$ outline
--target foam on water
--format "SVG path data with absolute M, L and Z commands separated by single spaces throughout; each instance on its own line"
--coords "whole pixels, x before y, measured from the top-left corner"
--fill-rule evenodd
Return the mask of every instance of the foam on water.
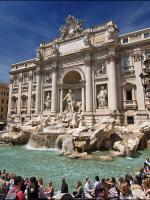
M 126 159 L 130 160 L 134 159 L 130 157 L 125 157 Z
M 58 151 L 60 149 L 54 148 L 36 148 L 32 146 L 28 143 L 26 146 L 25 144 L 25 148 L 29 150 L 33 150 L 46 151 Z

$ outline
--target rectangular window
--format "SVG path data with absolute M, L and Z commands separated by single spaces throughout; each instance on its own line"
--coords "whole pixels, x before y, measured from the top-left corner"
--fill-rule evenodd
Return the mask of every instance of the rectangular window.
M 7 103 L 8 105 L 8 101 L 7 99 Z
M 17 86 L 18 85 L 18 81 L 16 77 L 14 80 L 14 86 Z
M 128 38 L 124 38 L 126 39 L 123 39 L 123 43 L 128 43 Z
M 12 103 L 12 107 L 15 108 L 17 107 L 17 103 L 16 99 L 13 99 Z
M 9 92 L 7 92 L 7 96 L 9 96 Z
M 127 117 L 127 123 L 130 124 L 134 124 L 134 117 Z
M 150 53 L 150 52 L 146 52 L 145 54 L 146 56 L 146 60 L 149 59 Z
M 3 119 L 3 115 L 1 115 L 1 119 Z
M 150 37 L 150 33 L 145 33 L 144 36 L 144 38 L 146 38 Z
M 126 68 L 130 66 L 130 63 L 129 56 L 125 56 L 127 57 L 124 57 L 124 67 Z
M 16 69 L 18 69 L 18 66 L 16 66 Z
M 2 90 L 1 95 L 4 95 L 5 97 L 5 91 L 3 91 Z
M 3 107 L 1 107 L 1 112 L 3 112 Z
M 27 106 L 27 102 L 26 99 L 22 99 L 22 107 L 26 107 Z
M 23 64 L 26 66 L 24 67 L 27 67 L 27 63 Z
M 36 84 L 37 80 L 37 76 L 38 75 L 34 74 L 34 78 L 33 82 L 35 82 Z
M 4 103 L 4 99 L 2 99 L 1 103 Z
M 27 82 L 27 76 L 24 76 L 24 84 L 28 83 Z
M 132 91 L 131 90 L 127 90 L 126 92 L 127 100 L 132 100 Z

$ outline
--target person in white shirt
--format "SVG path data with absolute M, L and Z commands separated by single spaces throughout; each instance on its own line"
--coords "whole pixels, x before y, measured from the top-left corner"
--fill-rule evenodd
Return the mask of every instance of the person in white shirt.
M 116 189 L 117 188 L 117 184 L 115 182 L 114 184 L 113 182 L 112 187 L 109 191 L 109 197 L 113 200 L 119 199 L 116 197 L 118 197 L 118 193 Z
M 88 178 L 86 178 L 86 183 L 84 187 L 84 191 L 86 199 L 87 198 L 92 198 L 91 194 L 93 190 L 92 189 L 90 182 L 90 179 Z

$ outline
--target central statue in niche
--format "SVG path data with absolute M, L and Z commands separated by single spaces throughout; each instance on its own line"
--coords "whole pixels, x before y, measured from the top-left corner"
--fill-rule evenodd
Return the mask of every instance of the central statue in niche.
M 63 100 L 64 102 L 66 99 L 66 104 L 67 104 L 64 112 L 69 113 L 75 112 L 74 111 L 74 109 L 76 105 L 75 97 L 73 93 L 72 94 L 72 90 L 69 90 L 68 93 Z
M 106 108 L 107 106 L 107 99 L 106 101 L 107 95 L 107 90 L 104 89 L 104 86 L 101 86 L 101 89 L 98 95 L 97 94 L 98 104 L 99 102 L 98 108 Z

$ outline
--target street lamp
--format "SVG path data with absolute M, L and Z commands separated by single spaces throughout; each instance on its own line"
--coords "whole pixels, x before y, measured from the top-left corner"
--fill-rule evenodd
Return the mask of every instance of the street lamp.
M 140 76 L 142 81 L 142 85 L 144 89 L 146 97 L 149 98 L 150 98 L 150 93 L 148 96 L 147 92 L 148 94 L 150 91 L 150 54 L 148 58 L 148 59 L 143 62 L 145 63 L 143 63 L 145 67 L 142 72 L 139 76 Z

